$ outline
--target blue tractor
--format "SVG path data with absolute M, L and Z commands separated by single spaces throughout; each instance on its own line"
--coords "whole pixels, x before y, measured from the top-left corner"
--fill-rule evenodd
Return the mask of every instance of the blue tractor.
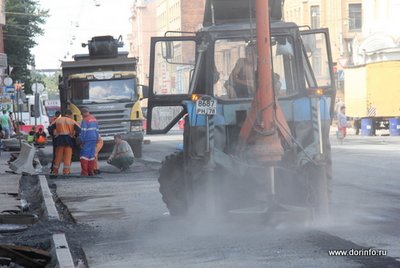
M 166 133 L 176 126 L 179 120 L 185 119 L 183 134 L 183 150 L 172 154 L 163 161 L 159 179 L 161 196 L 171 215 L 185 215 L 193 211 L 209 210 L 225 213 L 249 210 L 269 212 L 275 209 L 293 206 L 306 208 L 313 216 L 324 216 L 328 215 L 331 174 L 331 151 L 329 139 L 329 131 L 332 119 L 335 96 L 334 78 L 328 29 L 309 29 L 282 20 L 282 0 L 239 0 L 210 0 L 206 2 L 204 21 L 202 29 L 195 33 L 166 32 L 165 36 L 151 38 L 150 73 L 147 134 Z

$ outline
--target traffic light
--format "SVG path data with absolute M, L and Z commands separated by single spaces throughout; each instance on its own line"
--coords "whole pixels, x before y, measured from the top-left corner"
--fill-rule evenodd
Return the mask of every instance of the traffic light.
M 14 87 L 16 91 L 18 91 L 22 90 L 23 86 L 23 84 L 17 82 L 17 83 L 14 84 Z

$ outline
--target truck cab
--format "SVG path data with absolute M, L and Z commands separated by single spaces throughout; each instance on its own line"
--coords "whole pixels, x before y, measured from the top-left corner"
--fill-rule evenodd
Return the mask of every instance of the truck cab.
M 122 43 L 110 36 L 93 37 L 88 43 L 83 45 L 89 47 L 89 54 L 77 55 L 74 56 L 74 61 L 66 61 L 62 63 L 62 77 L 60 77 L 60 94 L 61 110 L 71 109 L 77 122 L 82 120 L 80 109 L 84 107 L 88 108 L 91 114 L 96 117 L 99 125 L 99 131 L 104 141 L 103 152 L 111 151 L 114 144 L 114 135 L 119 134 L 130 144 L 136 157 L 141 157 L 142 153 L 142 144 L 144 132 L 142 126 L 143 116 L 140 104 L 141 95 L 140 95 L 136 73 L 137 58 L 129 57 L 127 52 L 117 52 Z

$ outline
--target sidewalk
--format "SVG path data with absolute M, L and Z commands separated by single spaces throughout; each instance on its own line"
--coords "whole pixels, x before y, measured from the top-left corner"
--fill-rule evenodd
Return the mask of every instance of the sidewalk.
M 20 205 L 20 201 L 15 198 L 17 197 L 8 194 L 19 193 L 19 182 L 21 175 L 8 173 L 5 171 L 10 171 L 7 161 L 9 160 L 10 156 L 10 152 L 1 151 L 0 154 L 0 213 L 5 210 L 14 210 L 18 209 L 16 205 Z

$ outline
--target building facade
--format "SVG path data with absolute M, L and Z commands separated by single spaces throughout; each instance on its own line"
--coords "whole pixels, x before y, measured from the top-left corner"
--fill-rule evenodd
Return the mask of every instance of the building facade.
M 387 61 L 400 60 L 400 28 L 397 26 L 400 25 L 400 0 L 382 0 L 378 1 L 370 0 L 363 0 L 363 22 L 362 32 L 354 39 L 353 46 L 353 63 L 356 65 L 361 65 L 369 63 Z
M 167 31 L 171 31 L 171 34 L 180 34 L 175 32 L 194 32 L 200 28 L 202 24 L 204 10 L 205 4 L 205 0 L 200 0 L 196 1 L 190 0 L 136 0 L 132 9 L 132 15 L 131 19 L 132 27 L 132 32 L 130 40 L 130 55 L 139 57 L 138 74 L 140 82 L 144 84 L 148 85 L 149 68 L 150 40 L 151 36 L 163 36 Z
M 134 4 L 132 8 L 132 14 L 131 19 L 132 29 L 130 37 L 129 35 L 130 52 L 130 56 L 138 57 L 139 61 L 138 60 L 137 71 L 140 84 L 148 85 L 149 67 L 150 43 L 150 38 L 157 35 L 156 20 L 156 0 L 150 1 L 137 0 Z
M 307 25 L 313 28 L 329 28 L 333 60 L 338 63 L 338 69 L 352 63 L 352 43 L 355 37 L 359 35 L 362 31 L 364 22 L 362 14 L 363 8 L 363 0 L 285 0 L 284 16 L 286 21 L 292 21 L 300 25 Z
M 335 72 L 339 98 L 343 98 L 344 76 L 343 68 L 353 64 L 354 53 L 353 44 L 354 40 L 363 32 L 363 24 L 365 20 L 363 16 L 364 8 L 364 0 L 286 0 L 284 8 L 284 17 L 285 21 L 292 21 L 300 25 L 304 25 L 308 26 L 312 29 L 319 28 L 328 28 L 330 37 L 333 61 L 336 65 Z
M 400 60 L 400 29 L 398 26 L 400 23 L 400 0 L 300 0 L 286 0 L 284 12 L 285 20 L 295 22 L 299 25 L 308 25 L 312 28 L 324 27 L 329 28 L 333 57 L 333 61 L 337 63 L 337 78 L 339 93 L 339 97 L 343 86 L 344 75 L 343 68 L 363 64 L 393 60 Z

